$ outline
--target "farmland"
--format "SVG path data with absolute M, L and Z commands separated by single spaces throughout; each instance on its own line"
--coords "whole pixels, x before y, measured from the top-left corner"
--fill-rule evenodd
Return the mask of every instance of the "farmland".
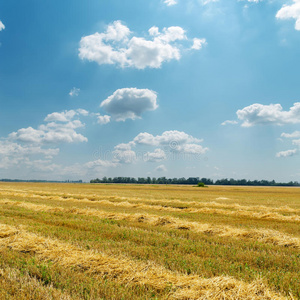
M 300 189 L 279 187 L 231 187 L 213 186 L 201 188 L 191 186 L 82 184 L 0 183 L 0 299 L 300 299 Z

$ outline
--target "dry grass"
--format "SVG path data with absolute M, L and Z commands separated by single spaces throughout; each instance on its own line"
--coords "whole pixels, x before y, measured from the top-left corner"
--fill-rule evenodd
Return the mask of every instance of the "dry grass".
M 45 287 L 37 278 L 31 276 L 27 273 L 22 273 L 20 270 L 7 267 L 4 268 L 0 268 L 0 299 L 10 299 L 21 300 L 25 299 L 46 300 L 52 299 L 69 300 L 72 298 L 68 295 L 50 285 Z
M 120 282 L 120 284 L 133 283 L 140 285 L 148 285 L 157 290 L 163 290 L 170 287 L 170 292 L 168 296 L 175 299 L 242 299 L 268 299 L 272 300 L 287 299 L 271 291 L 260 281 L 249 284 L 227 277 L 218 277 L 207 279 L 179 274 L 174 273 L 167 270 L 150 262 L 147 264 L 138 263 L 123 257 L 112 257 L 108 256 L 103 253 L 96 253 L 80 249 L 74 246 L 54 240 L 29 233 L 22 229 L 0 224 L 0 231 L 4 237 L 0 241 L 0 247 L 8 247 L 16 251 L 33 253 L 43 260 L 50 260 L 58 264 L 67 268 L 77 268 L 88 272 L 94 275 L 104 275 Z
M 148 210 L 154 210 L 172 212 L 179 212 L 209 214 L 215 214 L 258 219 L 293 222 L 300 222 L 300 216 L 296 215 L 288 215 L 288 216 L 277 213 L 277 211 L 290 213 L 294 212 L 298 213 L 300 210 L 291 208 L 287 206 L 276 208 L 269 208 L 265 206 L 243 206 L 236 204 L 227 205 L 214 202 L 205 202 L 199 203 L 195 202 L 185 202 L 178 200 L 172 200 L 166 201 L 157 200 L 160 202 L 171 203 L 173 204 L 178 203 L 187 205 L 201 206 L 206 208 L 182 207 L 177 207 L 162 205 L 150 205 L 142 203 L 130 203 L 126 197 L 116 199 L 124 201 L 118 202 L 107 200 L 101 200 L 98 198 L 93 197 L 92 199 L 86 198 L 82 194 L 78 195 L 72 195 L 72 197 L 69 195 L 63 197 L 56 194 L 50 196 L 42 195 L 35 193 L 21 193 L 2 191 L 0 195 L 24 198 L 36 198 L 46 200 L 64 201 L 75 202 L 80 201 L 84 203 L 88 203 L 91 201 L 97 201 L 98 204 L 112 206 L 130 208 Z M 229 210 L 209 208 L 209 206 L 216 207 L 223 207 L 229 209 L 237 209 L 235 210 Z
M 257 229 L 248 230 L 236 228 L 229 226 L 218 226 L 211 224 L 204 224 L 186 221 L 167 216 L 162 217 L 160 216 L 148 214 L 137 214 L 115 213 L 110 213 L 103 211 L 92 209 L 79 209 L 75 207 L 70 209 L 66 209 L 61 207 L 55 207 L 44 205 L 39 205 L 23 202 L 11 201 L 7 199 L 0 200 L 0 202 L 8 205 L 21 207 L 35 211 L 52 212 L 59 212 L 98 217 L 102 219 L 119 220 L 124 220 L 134 222 L 146 223 L 152 226 L 162 226 L 173 229 L 180 230 L 190 230 L 199 233 L 203 233 L 211 235 L 216 235 L 224 237 L 229 237 L 251 239 L 266 243 L 287 247 L 292 247 L 300 249 L 300 239 L 273 230 Z M 1 238 L 1 231 L 0 236 Z

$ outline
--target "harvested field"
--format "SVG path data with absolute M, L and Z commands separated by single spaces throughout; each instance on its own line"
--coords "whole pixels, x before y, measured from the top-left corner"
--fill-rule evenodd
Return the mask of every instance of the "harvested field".
M 75 207 L 70 209 L 66 209 L 61 207 L 53 207 L 45 205 L 39 205 L 23 202 L 12 201 L 5 199 L 0 201 L 2 203 L 11 206 L 16 206 L 26 208 L 33 211 L 54 212 L 58 212 L 75 214 L 98 217 L 102 219 L 117 220 L 123 220 L 144 223 L 154 226 L 165 226 L 172 229 L 183 230 L 190 230 L 197 233 L 202 233 L 212 235 L 227 236 L 233 238 L 242 238 L 251 239 L 263 242 L 286 247 L 292 247 L 300 249 L 300 239 L 291 236 L 285 235 L 277 231 L 256 229 L 246 230 L 235 228 L 228 226 L 218 226 L 211 224 L 204 224 L 193 222 L 185 221 L 168 216 L 161 217 L 156 215 L 144 214 L 111 213 L 99 210 L 91 209 L 78 209 Z
M 120 185 L 0 183 L 0 299 L 299 299 L 300 293 L 300 188 L 211 187 L 204 189 L 187 186 L 164 186 Z M 22 290 L 22 295 L 18 298 L 17 290 Z M 35 291 L 39 291 L 40 298 L 34 296 Z

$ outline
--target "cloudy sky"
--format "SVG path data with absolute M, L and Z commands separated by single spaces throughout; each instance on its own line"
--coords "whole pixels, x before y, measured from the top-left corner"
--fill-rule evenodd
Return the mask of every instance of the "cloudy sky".
M 129 1 L 69 0 L 64 1 L 4 0 L 0 5 L 0 178 L 41 179 L 89 179 L 106 176 L 161 177 L 191 177 L 265 179 L 283 181 L 300 181 L 300 0 L 133 0 Z

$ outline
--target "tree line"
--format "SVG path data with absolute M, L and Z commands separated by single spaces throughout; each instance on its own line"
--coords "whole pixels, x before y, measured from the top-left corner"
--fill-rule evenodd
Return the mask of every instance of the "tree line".
M 219 179 L 215 181 L 211 179 L 207 178 L 191 177 L 187 178 L 181 177 L 183 178 L 170 178 L 162 177 L 156 178 L 146 177 L 148 178 L 140 177 L 136 178 L 132 177 L 104 177 L 101 179 L 98 178 L 90 180 L 90 183 L 112 183 L 135 184 L 172 184 L 193 185 L 197 185 L 200 181 L 206 185 L 229 185 L 252 186 L 300 186 L 300 184 L 296 181 L 291 181 L 286 183 L 278 182 L 274 180 L 270 181 L 266 180 L 250 180 L 242 179 L 238 180 L 225 178 L 226 179 Z
M 33 179 L 29 180 L 15 179 L 7 179 L 3 178 L 5 179 L 0 179 L 0 182 L 23 182 L 40 183 L 83 183 L 83 181 L 81 180 L 66 180 L 62 181 L 50 180 L 37 180 Z

